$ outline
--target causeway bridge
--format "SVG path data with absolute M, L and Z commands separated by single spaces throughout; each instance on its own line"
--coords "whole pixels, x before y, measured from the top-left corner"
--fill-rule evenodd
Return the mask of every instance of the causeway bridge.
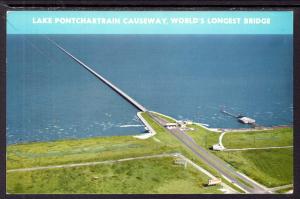
M 123 91 L 115 85 L 105 78 L 92 69 L 80 60 L 74 56 L 69 52 L 58 44 L 52 40 L 48 38 L 48 40 L 65 53 L 77 62 L 91 73 L 99 79 L 108 86 L 114 91 L 130 103 L 139 110 L 145 112 L 147 111 L 147 109 Z

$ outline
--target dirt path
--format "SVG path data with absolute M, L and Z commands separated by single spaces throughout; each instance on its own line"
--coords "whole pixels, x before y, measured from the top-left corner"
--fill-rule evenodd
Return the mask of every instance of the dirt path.
M 276 191 L 287 188 L 293 188 L 293 184 L 288 184 L 290 185 L 285 185 L 277 187 L 270 188 L 271 191 Z
M 102 164 L 106 164 L 122 162 L 126 161 L 137 160 L 154 158 L 171 157 L 175 157 L 179 154 L 175 153 L 172 153 L 168 154 L 162 154 L 145 156 L 128 158 L 121 159 L 115 160 L 98 161 L 92 162 L 77 163 L 71 164 L 57 165 L 47 166 L 33 167 L 29 168 L 25 168 L 13 169 L 7 170 L 8 173 L 13 172 L 22 172 L 39 170 L 43 170 L 59 168 L 68 168 L 73 167 L 88 166 Z
M 244 148 L 230 149 L 225 149 L 222 151 L 241 151 L 252 150 L 256 150 L 269 149 L 273 149 L 288 148 L 293 148 L 293 146 L 282 146 L 280 147 L 267 147 L 253 148 Z

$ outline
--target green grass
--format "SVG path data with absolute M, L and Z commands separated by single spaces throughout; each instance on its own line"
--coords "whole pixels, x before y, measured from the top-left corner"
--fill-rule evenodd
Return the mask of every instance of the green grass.
M 167 153 L 179 152 L 181 153 L 219 178 L 219 173 L 209 167 L 204 163 L 188 149 L 184 146 L 164 128 L 155 122 L 147 113 L 142 113 L 143 117 L 153 126 L 157 133 L 155 136 L 146 140 L 142 140 L 129 136 L 100 137 L 83 139 L 54 141 L 50 142 L 43 142 L 9 145 L 7 148 L 7 159 L 6 164 L 8 169 L 24 168 L 42 166 L 67 164 L 85 162 L 89 162 L 124 158 Z M 30 174 L 21 173 L 16 177 L 8 172 L 7 178 L 8 182 L 11 182 L 18 178 L 17 184 L 10 185 L 9 193 L 11 189 L 19 189 L 25 191 L 30 191 L 31 189 L 25 186 L 28 182 L 28 179 L 35 180 L 30 177 L 26 176 Z M 187 183 L 183 183 L 182 180 L 176 181 L 176 180 L 169 183 L 174 185 L 176 184 L 180 185 L 181 183 L 188 188 L 190 185 Z M 36 189 L 38 189 L 39 185 L 43 186 L 43 181 L 41 180 L 36 183 Z M 49 193 L 53 191 L 49 185 Z M 69 168 L 64 170 L 68 172 Z M 127 187 L 129 192 L 131 188 Z M 49 182 L 49 184 L 56 182 Z M 180 188 L 176 187 L 175 190 Z M 46 174 L 50 176 L 50 173 Z M 33 174 L 37 172 L 36 170 Z
M 223 177 L 221 177 L 222 182 L 223 182 L 233 189 L 237 191 L 239 193 L 247 193 L 245 191 L 234 185 L 233 184 Z
M 193 138 L 197 144 L 207 149 L 209 149 L 213 144 L 217 144 L 218 142 L 219 136 L 222 134 L 214 132 L 213 132 L 206 129 L 197 125 L 193 124 L 192 125 L 188 125 L 189 128 L 193 128 L 195 130 L 191 130 L 186 133 Z
M 142 113 L 143 118 L 144 117 L 157 133 L 155 137 L 161 140 L 168 145 L 171 145 L 176 151 L 180 152 L 193 161 L 217 177 L 222 178 L 223 182 L 225 183 L 237 191 L 241 193 L 245 192 L 241 190 L 223 178 L 222 177 L 219 173 L 210 167 L 207 166 L 201 159 L 196 156 L 188 149 L 184 146 L 173 136 L 171 136 L 169 132 L 164 128 L 157 123 L 146 113 Z M 208 149 L 214 144 L 218 142 L 218 138 L 220 134 L 221 133 L 215 133 L 207 130 L 197 125 L 192 124 L 194 125 L 189 125 L 187 126 L 195 129 L 192 131 L 187 132 L 198 144 Z
M 100 137 L 87 138 L 85 139 L 64 140 L 48 142 L 43 142 L 9 145 L 7 148 L 7 169 L 25 168 L 30 167 L 65 164 L 72 163 L 89 162 L 123 158 L 157 154 L 172 152 L 186 152 L 186 151 L 178 140 L 171 135 L 162 127 L 152 120 L 147 113 L 141 114 L 148 120 L 157 132 L 155 136 L 156 140 L 152 138 L 144 140 L 137 139 L 132 136 L 122 136 Z M 157 143 L 157 139 L 161 141 Z
M 160 140 L 166 145 L 169 147 L 178 148 L 178 147 L 181 148 L 182 146 L 180 142 L 174 137 L 163 127 L 153 120 L 149 115 L 149 114 L 144 112 L 144 113 L 141 114 L 143 117 L 152 127 L 157 133 L 155 136 L 156 138 Z
M 166 146 L 166 148 L 172 148 L 174 152 L 179 152 L 186 156 L 186 157 L 190 159 L 217 177 L 221 177 L 221 175 L 215 170 L 210 167 L 209 167 L 197 156 L 189 149 L 185 146 L 165 129 L 165 128 L 161 126 L 156 122 L 146 113 L 142 113 L 142 115 L 157 133 L 154 137 L 162 141 Z
M 155 112 L 151 112 L 154 114 L 160 117 L 161 118 L 162 118 L 171 123 L 176 122 L 176 120 L 171 118 L 172 117 L 168 117 L 162 114 L 159 114 Z
M 222 142 L 225 147 L 229 149 L 232 148 L 251 148 L 264 147 L 285 146 L 289 146 L 293 145 L 293 129 L 291 128 L 280 128 L 276 129 L 263 131 L 239 133 L 226 133 L 223 138 Z
M 193 160 L 200 161 L 174 137 L 161 126 L 154 121 L 152 119 L 147 113 L 142 113 L 143 117 L 153 126 L 157 133 L 154 137 L 146 140 L 142 140 L 129 136 L 122 136 L 102 137 L 71 140 L 65 140 L 49 142 L 44 142 L 21 144 L 9 145 L 7 148 L 7 169 L 11 169 L 31 167 L 40 166 L 55 165 L 73 163 L 97 161 L 123 158 L 172 152 L 180 152 L 192 159 Z M 158 139 L 161 142 L 157 142 Z
M 166 147 L 165 144 L 156 142 L 152 139 L 146 140 L 141 140 L 134 138 L 131 136 L 117 136 L 113 137 L 105 137 L 71 140 L 66 140 L 50 142 L 44 142 L 23 144 L 9 145 L 7 148 L 7 169 L 11 169 L 38 166 L 55 165 L 73 163 L 97 161 L 112 159 L 118 159 L 128 157 L 134 157 L 144 155 L 156 154 L 165 152 L 172 151 L 172 147 Z
M 277 149 L 257 150 L 241 151 L 219 152 L 214 152 L 214 154 L 218 156 L 224 160 L 237 169 L 241 171 L 251 178 L 264 185 L 268 187 L 273 187 L 280 186 L 293 183 L 293 149 L 289 148 L 285 148 L 283 149 Z
M 237 180 L 241 183 L 247 186 L 248 187 L 255 188 L 253 186 L 245 181 L 239 177 L 236 177 Z
M 183 166 L 173 165 L 173 158 L 157 158 L 153 159 L 136 160 L 119 163 L 69 168 L 67 169 L 62 168 L 58 169 L 42 170 L 26 172 L 18 172 L 8 173 L 7 184 L 7 191 L 10 193 L 163 193 L 175 193 L 179 194 L 184 193 L 222 193 L 218 190 L 221 186 L 207 187 L 203 185 L 208 182 L 208 177 L 193 168 L 189 165 L 185 170 Z
M 225 161 L 251 178 L 269 187 L 279 186 L 292 183 L 293 175 L 293 148 L 263 150 L 244 151 L 214 152 L 209 149 L 212 145 L 218 143 L 219 133 L 212 132 L 196 125 L 188 126 L 195 129 L 192 131 L 188 131 L 187 134 L 193 138 L 196 142 L 198 144 L 221 158 Z M 293 145 L 293 128 L 279 128 L 272 130 L 242 133 L 227 133 L 223 138 L 223 144 L 228 148 L 262 147 L 279 146 L 286 146 Z M 254 139 L 256 143 L 252 143 Z
M 281 189 L 275 192 L 277 193 L 281 193 L 282 194 L 287 192 L 294 189 L 292 188 L 294 187 L 290 187 L 288 188 Z

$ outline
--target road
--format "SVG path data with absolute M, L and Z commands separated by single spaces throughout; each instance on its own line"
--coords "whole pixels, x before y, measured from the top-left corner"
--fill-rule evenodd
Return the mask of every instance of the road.
M 269 190 L 276 191 L 283 189 L 290 188 L 292 189 L 293 188 L 293 184 L 288 184 L 290 185 L 285 185 L 277 187 L 272 188 Z
M 80 167 L 85 166 L 91 166 L 101 164 L 108 164 L 122 162 L 134 160 L 138 160 L 155 158 L 172 157 L 177 157 L 178 155 L 178 153 L 164 153 L 166 154 L 161 154 L 144 156 L 128 158 L 126 158 L 115 160 L 96 161 L 92 162 L 76 163 L 60 165 L 41 166 L 37 167 L 25 168 L 13 169 L 7 170 L 8 173 L 15 172 L 22 172 L 40 170 L 44 170 L 62 168 Z M 184 156 L 180 156 L 181 158 Z
M 262 194 L 266 194 L 271 193 L 270 191 L 260 186 L 259 186 L 238 173 L 237 171 L 228 164 L 202 147 L 197 144 L 191 137 L 184 133 L 185 132 L 179 129 L 181 128 L 175 128 L 171 129 L 166 129 L 187 147 L 197 156 L 205 163 L 216 170 L 222 175 L 226 177 L 228 179 L 234 184 L 241 188 L 248 193 Z M 164 125 L 169 122 L 165 120 L 164 119 L 159 117 L 152 113 L 148 112 L 153 119 L 161 125 L 164 126 Z M 244 184 L 238 179 L 242 179 L 242 181 L 247 182 Z
M 276 149 L 289 148 L 293 148 L 293 146 L 282 146 L 280 147 L 268 147 L 252 148 L 243 148 L 227 149 L 223 150 L 226 151 L 240 151 L 255 150 L 259 150 L 272 149 Z
M 95 71 L 84 63 L 69 52 L 61 46 L 49 38 L 47 38 L 49 41 L 62 51 L 73 59 L 82 66 L 99 79 L 122 97 L 139 110 L 144 112 L 148 110 L 147 109 L 131 97 L 128 95 L 115 85 Z

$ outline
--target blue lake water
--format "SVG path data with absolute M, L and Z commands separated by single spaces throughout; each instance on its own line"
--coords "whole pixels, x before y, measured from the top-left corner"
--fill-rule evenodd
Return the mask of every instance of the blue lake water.
M 222 108 L 233 113 L 245 115 L 255 119 L 259 125 L 268 126 L 292 124 L 293 120 L 293 55 L 292 36 L 282 35 L 133 35 L 50 35 L 51 38 L 68 50 L 75 56 L 97 71 L 147 108 L 159 112 L 172 116 L 178 119 L 189 119 L 194 121 L 208 124 L 212 127 L 231 128 L 243 128 L 248 127 L 237 122 L 234 118 L 227 116 L 220 112 Z M 137 109 L 130 104 L 97 79 L 81 66 L 61 51 L 42 36 L 36 35 L 8 35 L 7 42 L 7 144 L 22 142 L 41 141 L 99 136 L 122 135 L 141 134 L 144 130 L 136 116 Z

